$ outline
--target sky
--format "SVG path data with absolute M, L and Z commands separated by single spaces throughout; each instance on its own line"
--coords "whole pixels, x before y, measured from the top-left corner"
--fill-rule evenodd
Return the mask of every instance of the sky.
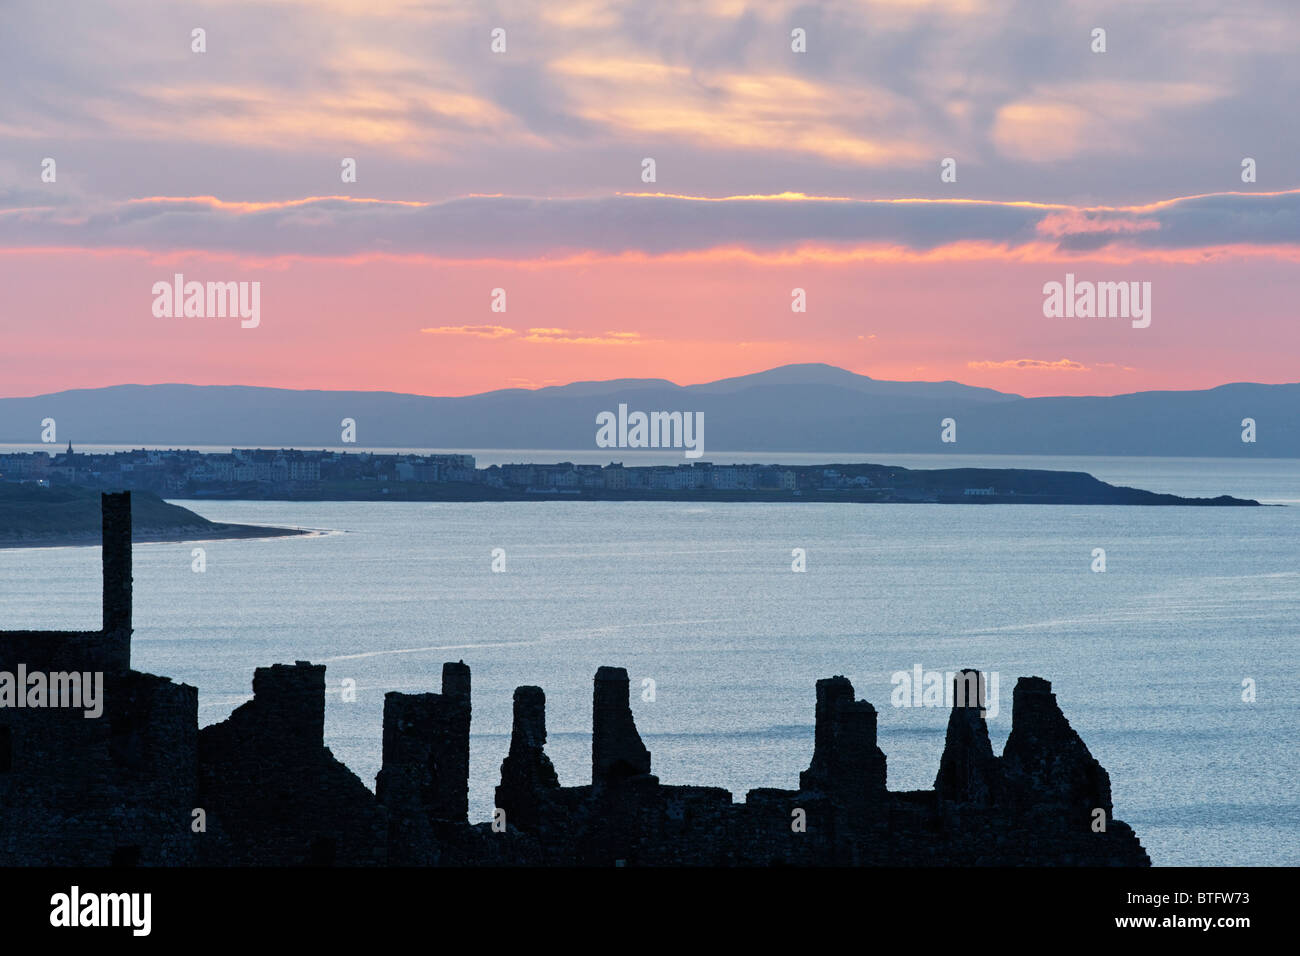
M 675 2 L 433 3 L 399 0 L 278 0 L 178 3 L 173 0 L 2 0 L 0 13 L 0 397 L 130 383 L 238 384 L 449 395 L 617 378 L 663 378 L 688 385 L 798 362 L 824 362 L 884 380 L 956 380 L 1026 395 L 1100 394 L 1300 381 L 1300 122 L 1300 6 L 1291 1 L 873 0 L 866 2 Z M 1045 314 L 1046 285 L 1135 282 L 1150 318 Z M 185 282 L 258 284 L 258 318 L 185 314 L 157 301 L 179 273 Z

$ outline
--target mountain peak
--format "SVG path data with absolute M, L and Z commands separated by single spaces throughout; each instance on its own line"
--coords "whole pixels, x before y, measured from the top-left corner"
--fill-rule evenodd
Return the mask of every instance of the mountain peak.
M 716 380 L 691 387 L 698 390 L 718 392 L 763 385 L 829 385 L 849 387 L 856 387 L 875 381 L 868 376 L 825 363 L 792 363 L 753 373 Z

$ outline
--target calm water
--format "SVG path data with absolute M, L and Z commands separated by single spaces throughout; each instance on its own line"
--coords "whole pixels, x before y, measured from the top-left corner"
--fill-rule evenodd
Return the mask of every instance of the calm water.
M 1300 623 L 1300 507 L 1248 509 L 810 504 L 787 505 L 533 502 L 488 504 L 187 502 L 214 520 L 301 526 L 337 532 L 316 537 L 206 543 L 207 573 L 191 572 L 191 544 L 137 544 L 135 667 L 199 686 L 201 725 L 220 720 L 250 695 L 254 667 L 297 658 L 327 664 L 326 744 L 371 787 L 379 767 L 383 693 L 437 690 L 442 661 L 464 659 L 474 672 L 471 819 L 486 820 L 508 742 L 512 688 L 537 683 L 548 693 L 549 752 L 565 785 L 589 780 L 591 679 L 599 664 L 624 665 L 633 677 L 633 711 L 661 780 L 745 789 L 758 786 L 794 787 L 811 755 L 815 680 L 842 673 L 878 708 L 891 789 L 930 787 L 939 764 L 947 710 L 890 706 L 891 673 L 914 667 L 943 671 L 969 666 L 1000 673 L 1000 713 L 989 722 L 996 749 L 1006 740 L 1015 677 L 1032 674 L 1050 678 L 1066 715 L 1111 775 L 1117 816 L 1133 824 L 1157 864 L 1300 864 L 1297 637 Z M 1156 491 L 1300 502 L 1300 463 L 1290 461 L 960 458 L 945 456 L 878 456 L 874 459 L 920 468 L 945 464 L 1065 468 Z M 99 626 L 98 549 L 0 550 L 0 627 L 92 628 Z M 357 681 L 358 700 L 345 704 L 337 691 L 345 677 Z M 792 548 L 807 549 L 807 573 L 791 573 Z M 506 550 L 507 573 L 490 572 L 492 548 Z M 1107 549 L 1107 573 L 1089 571 L 1096 546 Z M 1257 703 L 1240 701 L 1245 677 L 1258 683 Z M 640 699 L 645 679 L 654 680 L 655 701 Z

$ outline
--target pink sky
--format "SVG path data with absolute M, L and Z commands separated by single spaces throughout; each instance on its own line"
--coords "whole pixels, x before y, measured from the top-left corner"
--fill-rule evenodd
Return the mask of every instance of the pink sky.
M 1300 194 L 1293 170 L 1300 132 L 1281 118 L 1293 112 L 1300 27 L 1286 3 L 1252 0 L 1227 19 L 1207 0 L 1187 0 L 1176 23 L 1152 22 L 1121 1 L 1044 4 L 1011 17 L 993 0 L 884 0 L 814 9 L 797 3 L 667 3 L 656 17 L 635 3 L 598 0 L 551 9 L 505 2 L 486 20 L 469 5 L 378 0 L 234 2 L 182 12 L 160 0 L 105 4 L 58 24 L 34 0 L 14 0 L 0 42 L 0 282 L 0 397 L 127 383 L 237 384 L 449 394 L 639 376 L 692 384 L 796 362 L 826 362 L 881 379 L 954 380 L 1027 395 L 1094 394 L 1299 380 Z M 1121 318 L 1044 318 L 1042 286 L 1070 272 L 1082 280 L 1152 283 L 1152 323 L 1142 330 Z M 191 280 L 261 283 L 261 325 L 246 330 L 234 319 L 154 317 L 152 286 L 178 272 Z M 1105 24 L 1111 48 L 1101 56 L 1089 48 L 1093 26 Z M 490 29 L 508 30 L 508 52 L 489 51 Z M 942 158 L 957 158 L 957 182 L 940 180 Z M 807 31 L 807 53 L 790 51 L 792 28 Z M 790 311 L 793 288 L 806 289 L 807 313 Z M 357 159 L 357 182 L 341 179 L 342 157 Z M 490 311 L 492 289 L 506 289 L 507 312 Z M 207 50 L 191 50 L 191 29 L 203 23 Z M 641 181 L 642 158 L 656 158 L 656 182 Z M 41 178 L 44 158 L 57 160 L 56 181 Z M 1257 179 L 1242 180 L 1244 157 L 1257 164 Z
M 768 263 L 708 256 L 566 264 L 303 260 L 271 266 L 191 253 L 165 260 L 143 253 L 38 252 L 0 254 L 0 284 L 10 291 L 5 311 L 28 318 L 6 329 L 6 351 L 0 362 L 7 396 L 124 383 L 252 384 L 299 388 L 374 389 L 445 395 L 623 377 L 663 377 L 686 385 L 793 362 L 827 362 L 880 379 L 961 381 L 1024 394 L 1109 394 L 1153 388 L 1204 388 L 1234 380 L 1295 381 L 1300 330 L 1293 318 L 1300 282 L 1294 270 L 1280 278 L 1272 260 L 1187 264 L 944 262 Z M 1043 318 L 1041 284 L 1062 279 L 1067 269 L 1081 278 L 1139 279 L 1152 282 L 1152 326 L 1136 330 L 1125 319 Z M 261 324 L 253 330 L 225 318 L 154 318 L 150 288 L 180 270 L 189 278 L 261 281 Z M 805 288 L 809 312 L 792 314 L 790 289 Z M 493 288 L 506 289 L 506 313 L 489 310 Z

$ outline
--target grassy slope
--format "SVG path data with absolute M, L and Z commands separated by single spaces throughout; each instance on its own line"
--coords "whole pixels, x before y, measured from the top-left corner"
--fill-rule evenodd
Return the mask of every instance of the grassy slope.
M 32 484 L 0 483 L 0 537 L 34 534 L 98 535 L 101 527 L 100 492 L 73 487 L 42 488 Z M 151 493 L 136 491 L 132 493 L 132 522 L 135 529 L 159 530 L 210 527 L 213 523 L 184 508 L 167 503 Z

